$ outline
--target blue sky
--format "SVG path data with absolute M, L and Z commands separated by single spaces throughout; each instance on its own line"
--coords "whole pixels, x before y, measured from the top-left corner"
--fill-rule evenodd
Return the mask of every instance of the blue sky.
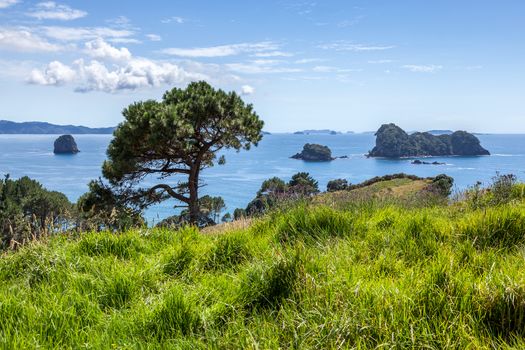
M 181 87 L 194 80 L 206 80 L 218 87 L 239 92 L 247 102 L 253 103 L 269 131 L 277 132 L 316 128 L 361 131 L 377 129 L 384 122 L 394 122 L 409 130 L 444 129 L 463 129 L 482 132 L 525 132 L 525 2 L 521 0 L 398 0 L 295 1 L 291 0 L 247 1 L 56 1 L 0 0 L 0 118 L 19 121 L 42 120 L 59 123 L 105 126 L 115 125 L 122 120 L 121 110 L 133 101 L 161 97 L 164 91 L 173 86 Z

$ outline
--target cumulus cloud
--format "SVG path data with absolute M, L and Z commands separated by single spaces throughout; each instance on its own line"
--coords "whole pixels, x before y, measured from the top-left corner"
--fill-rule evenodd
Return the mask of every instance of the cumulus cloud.
M 9 7 L 19 2 L 19 0 L 0 0 L 0 9 Z
M 118 61 L 126 61 L 130 60 L 132 56 L 130 52 L 127 48 L 123 47 L 119 49 L 114 47 L 107 43 L 103 39 L 99 38 L 98 39 L 85 43 L 85 52 L 90 56 L 94 58 L 105 60 Z
M 81 10 L 73 9 L 70 6 L 58 4 L 52 1 L 47 1 L 38 3 L 34 9 L 25 15 L 42 20 L 48 19 L 57 20 L 68 21 L 78 19 L 86 16 L 87 12 Z
M 58 61 L 53 61 L 43 70 L 33 70 L 29 78 L 28 79 L 28 83 L 32 84 L 43 85 L 50 85 L 59 86 L 72 81 L 76 78 L 76 72 L 70 67 Z
M 94 60 L 87 64 L 80 60 L 76 62 L 81 80 L 80 86 L 75 89 L 79 92 L 100 91 L 113 93 L 124 90 L 135 90 L 140 88 L 153 87 L 176 84 L 194 80 L 206 79 L 207 77 L 200 74 L 189 73 L 180 67 L 174 64 L 165 62 L 156 62 L 142 58 L 136 58 L 131 60 L 124 65 L 110 69 L 101 62 Z
M 85 53 L 97 59 L 86 62 L 82 59 L 77 59 L 71 67 L 57 61 L 53 61 L 43 70 L 33 70 L 28 80 L 31 84 L 60 86 L 69 83 L 74 82 L 76 86 L 75 91 L 81 92 L 100 91 L 112 93 L 125 90 L 133 90 L 150 87 L 158 87 L 164 85 L 171 85 L 196 80 L 207 80 L 208 76 L 201 73 L 190 73 L 180 66 L 169 62 L 161 62 L 139 57 L 133 57 L 127 48 L 115 48 L 101 39 L 86 43 Z M 104 60 L 114 62 L 110 65 L 105 65 Z
M 162 39 L 160 35 L 154 34 L 147 34 L 146 37 L 151 41 L 161 41 Z
M 59 51 L 63 48 L 58 45 L 51 43 L 45 39 L 33 33 L 27 28 L 19 27 L 21 28 L 4 28 L 0 27 L 0 49 L 8 51 L 29 52 L 54 52 Z
M 241 88 L 241 95 L 248 96 L 246 95 L 251 95 L 255 93 L 255 88 L 249 85 L 243 85 Z
M 278 45 L 272 42 L 266 41 L 267 42 L 233 44 L 229 45 L 223 45 L 207 47 L 185 48 L 170 48 L 162 50 L 163 53 L 174 56 L 195 58 L 200 57 L 221 57 L 232 56 L 247 53 L 258 53 L 270 51 L 274 51 L 278 49 Z
M 433 65 L 407 65 L 401 66 L 406 69 L 407 69 L 412 72 L 423 73 L 433 73 L 443 68 L 443 66 L 439 65 L 435 65 L 431 64 Z

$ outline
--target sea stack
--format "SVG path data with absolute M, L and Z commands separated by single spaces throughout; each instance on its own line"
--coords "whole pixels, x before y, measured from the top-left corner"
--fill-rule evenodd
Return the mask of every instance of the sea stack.
M 72 135 L 63 135 L 61 136 L 55 140 L 54 145 L 54 153 L 57 154 L 75 154 L 79 152 L 79 150 L 75 141 L 75 140 Z
M 305 144 L 301 153 L 297 153 L 290 158 L 305 160 L 304 161 L 320 162 L 325 161 L 330 161 L 334 159 L 332 156 L 331 150 L 326 146 L 321 145 L 317 144 L 310 144 Z

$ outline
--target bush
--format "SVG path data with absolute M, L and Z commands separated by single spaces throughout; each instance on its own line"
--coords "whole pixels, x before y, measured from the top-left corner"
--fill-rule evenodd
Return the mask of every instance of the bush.
M 504 204 L 510 202 L 513 198 L 513 190 L 516 184 L 517 179 L 515 175 L 511 174 L 502 175 L 498 174 L 492 179 L 492 186 L 491 184 L 490 189 L 492 196 L 492 204 L 497 205 Z
M 347 180 L 345 179 L 336 179 L 334 180 L 330 180 L 327 185 L 327 191 L 330 192 L 340 191 L 345 190 L 348 188 L 349 184 Z

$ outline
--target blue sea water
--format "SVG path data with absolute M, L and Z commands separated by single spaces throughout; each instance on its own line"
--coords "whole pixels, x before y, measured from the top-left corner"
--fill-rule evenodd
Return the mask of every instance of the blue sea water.
M 232 211 L 238 207 L 245 207 L 255 194 L 264 179 L 277 176 L 287 180 L 296 172 L 306 171 L 319 181 L 320 186 L 323 190 L 330 179 L 345 178 L 354 184 L 375 176 L 402 172 L 423 176 L 433 176 L 444 172 L 455 179 L 455 190 L 459 191 L 479 181 L 487 184 L 497 172 L 504 174 L 513 173 L 521 179 L 525 178 L 525 135 L 478 135 L 482 145 L 491 152 L 492 156 L 470 157 L 433 157 L 432 161 L 443 162 L 447 165 L 412 165 L 410 159 L 393 160 L 368 158 L 364 156 L 374 145 L 375 137 L 371 134 L 310 135 L 274 134 L 265 136 L 258 146 L 246 152 L 225 151 L 227 161 L 225 165 L 203 170 L 202 177 L 206 185 L 200 193 L 223 196 L 227 205 L 227 211 Z M 54 141 L 58 135 L 0 135 L 0 174 L 10 174 L 14 179 L 26 175 L 39 181 L 48 189 L 63 192 L 73 201 L 86 191 L 88 182 L 99 177 L 107 146 L 111 139 L 112 135 L 76 135 L 75 138 L 81 152 L 75 155 L 54 155 L 52 151 Z M 348 159 L 339 159 L 325 163 L 310 163 L 288 158 L 301 150 L 303 145 L 309 142 L 330 146 L 334 156 L 348 155 Z M 171 201 L 151 208 L 146 214 L 149 222 L 156 222 L 176 212 Z

